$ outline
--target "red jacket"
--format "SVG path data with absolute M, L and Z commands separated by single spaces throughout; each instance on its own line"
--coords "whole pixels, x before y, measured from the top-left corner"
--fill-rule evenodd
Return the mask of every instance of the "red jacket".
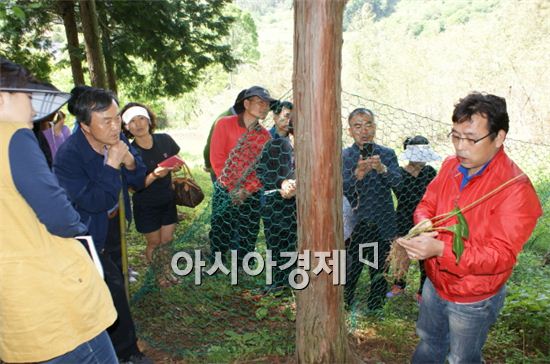
M 517 256 L 530 236 L 542 211 L 539 199 L 528 177 L 524 176 L 509 185 L 495 195 L 465 212 L 464 216 L 469 226 L 470 234 L 469 239 L 464 240 L 464 250 L 458 266 L 452 248 L 452 232 L 440 232 L 438 238 L 445 243 L 443 255 L 439 257 L 433 257 L 424 261 L 427 275 L 442 298 L 453 302 L 466 303 L 480 301 L 495 295 L 506 282 L 513 270 Z M 458 190 L 463 176 L 458 170 L 459 162 L 456 157 L 450 157 L 445 160 L 438 175 L 430 184 L 414 215 L 415 223 L 451 211 L 455 206 L 465 207 L 512 178 L 522 173 L 521 169 L 500 149 L 481 175 L 472 178 L 462 191 Z M 445 226 L 453 225 L 457 222 L 456 217 L 442 224 Z
M 239 115 L 233 115 L 219 119 L 213 131 L 210 147 L 210 161 L 215 174 L 218 178 L 219 183 L 230 191 L 236 188 L 245 188 L 248 192 L 252 193 L 256 192 L 262 188 L 262 184 L 256 175 L 255 168 L 256 161 L 262 150 L 266 142 L 271 139 L 269 132 L 260 126 L 253 130 L 248 130 L 239 118 Z M 247 137 L 237 150 L 234 150 L 240 138 L 248 132 Z

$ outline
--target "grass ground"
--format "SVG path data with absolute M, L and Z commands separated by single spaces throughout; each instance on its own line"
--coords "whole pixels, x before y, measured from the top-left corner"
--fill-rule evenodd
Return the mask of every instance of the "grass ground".
M 193 276 L 184 277 L 179 285 L 161 290 L 157 287 L 143 262 L 144 238 L 133 230 L 128 233 L 130 265 L 141 273 L 138 282 L 130 287 L 133 297 L 132 308 L 145 349 L 159 363 L 245 362 L 256 363 L 294 363 L 295 301 L 292 291 L 284 291 L 264 296 L 260 289 L 264 285 L 263 277 L 242 276 L 238 286 L 232 286 L 225 275 L 204 276 L 201 285 L 195 285 Z M 550 266 L 544 264 L 543 254 L 550 251 L 546 221 L 537 229 L 525 252 L 521 255 L 516 269 L 509 282 L 507 300 L 498 322 L 491 331 L 484 352 L 487 363 L 550 363 Z M 409 285 L 404 294 L 388 301 L 381 317 L 364 316 L 359 309 L 348 313 L 347 320 L 350 341 L 354 350 L 366 363 L 402 363 L 409 360 L 416 344 L 415 325 L 418 310 L 414 296 L 418 283 L 418 269 L 414 265 L 409 272 Z M 179 208 L 188 217 L 178 225 L 175 246 L 177 250 L 205 249 L 208 245 L 209 203 L 208 198 L 196 209 Z M 209 177 L 196 167 L 193 173 L 208 196 L 212 193 Z M 358 302 L 365 301 L 368 277 L 365 271 L 358 285 Z M 260 236 L 259 251 L 264 249 L 263 237 Z

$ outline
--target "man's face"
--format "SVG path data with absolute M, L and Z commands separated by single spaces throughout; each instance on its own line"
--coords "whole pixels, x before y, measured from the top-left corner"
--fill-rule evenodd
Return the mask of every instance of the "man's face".
M 358 114 L 353 117 L 349 122 L 349 132 L 358 146 L 362 147 L 365 143 L 372 142 L 375 136 L 376 132 L 376 124 L 373 120 L 373 118 L 370 114 L 366 113 L 367 114 Z
M 98 146 L 104 145 L 111 146 L 119 142 L 121 127 L 121 120 L 118 114 L 118 105 L 113 101 L 110 107 L 104 111 L 92 112 L 90 125 L 86 125 L 81 122 L 81 127 L 88 137 L 89 143 Z
M 507 134 L 501 129 L 493 140 L 490 136 L 485 138 L 489 133 L 489 126 L 487 118 L 479 114 L 473 114 L 471 119 L 460 123 L 454 123 L 451 134 L 451 139 L 453 144 L 459 161 L 462 166 L 469 169 L 469 175 L 475 174 L 485 164 L 492 159 L 502 145 Z M 479 140 L 476 144 L 473 142 Z
M 265 119 L 269 111 L 269 102 L 266 101 L 257 96 L 250 97 L 252 98 L 244 100 L 244 105 L 246 112 L 257 119 L 261 120 Z
M 283 107 L 281 112 L 277 115 L 276 113 L 274 116 L 274 120 L 276 127 L 276 128 L 279 132 L 283 134 L 287 134 L 289 130 L 289 125 L 291 113 L 291 110 L 287 108 Z
M 31 99 L 32 97 L 30 93 L 16 92 L 1 92 L 0 101 L 0 121 L 7 122 L 25 123 L 30 127 L 32 127 L 32 118 L 35 116 L 35 112 L 32 107 Z

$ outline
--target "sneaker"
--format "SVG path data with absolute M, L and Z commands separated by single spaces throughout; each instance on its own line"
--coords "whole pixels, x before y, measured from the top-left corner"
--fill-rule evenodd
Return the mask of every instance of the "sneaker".
M 128 281 L 130 284 L 135 283 L 137 282 L 137 278 L 134 276 L 130 275 L 128 279 Z
M 128 275 L 131 277 L 137 277 L 141 274 L 130 267 L 128 269 Z
M 119 364 L 154 364 L 154 362 L 142 353 L 140 352 L 141 353 L 134 354 L 129 357 L 128 358 L 123 360 L 119 358 Z
M 386 297 L 389 298 L 395 297 L 402 294 L 404 290 L 401 286 L 397 285 L 393 285 L 390 291 L 386 293 Z

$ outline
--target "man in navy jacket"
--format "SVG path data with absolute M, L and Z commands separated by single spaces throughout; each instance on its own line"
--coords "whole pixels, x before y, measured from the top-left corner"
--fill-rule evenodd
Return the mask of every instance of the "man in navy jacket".
M 119 318 L 108 331 L 118 356 L 122 362 L 151 363 L 138 349 L 134 326 L 125 292 L 124 281 L 121 266 L 119 196 L 122 191 L 127 219 L 131 217 L 128 190 L 128 185 L 137 190 L 143 188 L 145 178 L 146 168 L 140 157 L 121 133 L 121 125 L 117 100 L 111 92 L 96 88 L 90 88 L 78 96 L 74 103 L 73 111 L 81 127 L 60 147 L 54 161 L 54 171 L 58 178 L 60 184 L 67 192 L 71 201 L 83 220 L 93 238 L 103 266 L 106 282 L 110 290 Z
M 355 289 L 363 268 L 363 263 L 359 261 L 360 257 L 359 244 L 378 243 L 376 248 L 369 247 L 363 250 L 368 261 L 378 264 L 377 268 L 369 266 L 370 282 L 370 289 L 367 303 L 369 310 L 377 310 L 382 308 L 387 286 L 383 273 L 385 260 L 389 252 L 390 242 L 396 235 L 395 211 L 391 194 L 391 188 L 397 186 L 401 180 L 396 155 L 392 149 L 373 143 L 376 131 L 375 117 L 372 111 L 364 108 L 358 108 L 351 112 L 348 118 L 350 135 L 354 138 L 355 144 L 343 150 L 343 174 L 344 194 L 352 206 L 354 227 L 351 237 L 346 242 L 347 249 L 345 299 L 348 306 L 352 304 L 354 300 Z M 375 262 L 375 248 L 379 251 Z

